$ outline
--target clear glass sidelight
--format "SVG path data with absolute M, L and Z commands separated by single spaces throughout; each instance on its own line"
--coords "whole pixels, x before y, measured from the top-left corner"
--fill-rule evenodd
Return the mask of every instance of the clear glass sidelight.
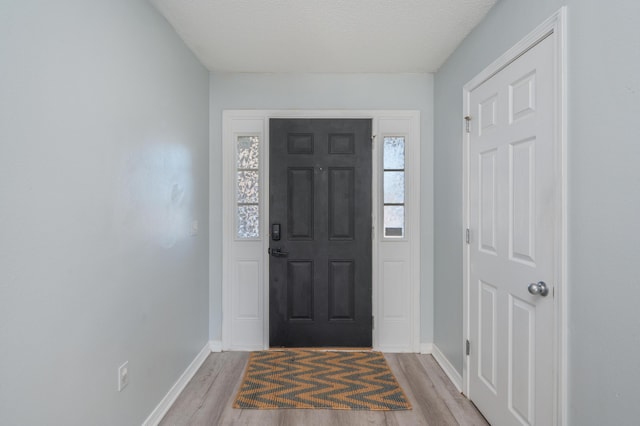
M 405 166 L 405 137 L 384 137 L 384 169 L 391 169 L 404 170 Z
M 383 225 L 385 238 L 401 238 L 405 236 L 405 137 L 384 137 L 383 142 L 383 185 L 384 189 L 383 198 Z
M 400 204 L 404 203 L 405 187 L 404 177 L 405 177 L 404 171 L 388 171 L 384 170 L 384 204 Z
M 236 143 L 236 210 L 237 238 L 244 239 L 252 239 L 259 238 L 260 232 L 259 220 L 260 210 L 259 206 L 260 198 L 260 182 L 259 159 L 260 139 L 256 136 L 238 136 Z

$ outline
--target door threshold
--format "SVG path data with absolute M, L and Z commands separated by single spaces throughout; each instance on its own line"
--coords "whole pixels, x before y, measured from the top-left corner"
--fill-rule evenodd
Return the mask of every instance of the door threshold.
M 267 350 L 272 351 L 315 351 L 332 352 L 330 351 L 339 352 L 370 352 L 374 350 L 370 347 L 271 347 Z

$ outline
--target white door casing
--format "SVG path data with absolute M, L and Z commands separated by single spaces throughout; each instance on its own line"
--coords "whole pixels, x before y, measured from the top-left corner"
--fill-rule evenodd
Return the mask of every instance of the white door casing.
M 560 28 L 565 13 L 560 11 L 512 50 L 465 87 L 465 103 L 469 124 L 465 142 L 465 226 L 469 231 L 469 242 L 465 251 L 465 335 L 469 340 L 470 352 L 463 372 L 465 392 L 492 424 L 542 425 L 564 424 L 564 309 L 564 244 L 565 222 L 564 145 L 563 60 L 558 48 L 563 46 Z M 528 284 L 544 281 L 550 290 L 546 297 L 530 294 Z
M 372 309 L 375 320 L 373 332 L 373 347 L 378 350 L 392 352 L 419 352 L 420 342 L 420 116 L 419 111 L 378 111 L 230 110 L 223 113 L 222 157 L 223 191 L 223 295 L 222 350 L 259 350 L 268 348 L 269 325 L 268 270 L 268 188 L 269 165 L 267 160 L 269 118 L 371 118 L 373 126 L 373 185 L 372 198 L 373 234 Z M 385 136 L 405 138 L 405 180 L 406 232 L 402 238 L 384 238 L 382 231 L 382 204 L 383 184 L 381 144 Z M 236 216 L 236 145 L 238 137 L 255 136 L 260 140 L 259 193 L 259 235 L 252 238 L 238 238 Z

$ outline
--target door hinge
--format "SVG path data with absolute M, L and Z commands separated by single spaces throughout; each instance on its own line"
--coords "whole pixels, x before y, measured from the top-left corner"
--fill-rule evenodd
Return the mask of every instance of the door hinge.
M 470 244 L 470 230 L 468 227 L 466 230 L 466 243 L 469 244 Z
M 467 356 L 470 355 L 470 341 L 468 340 L 466 340 L 466 354 Z
M 466 116 L 464 117 L 466 129 L 466 133 L 470 133 L 470 124 L 471 118 L 470 116 Z
M 372 135 L 371 138 L 371 142 L 373 146 L 375 142 L 376 135 Z
M 371 320 L 372 329 L 375 329 L 375 317 L 373 316 L 372 315 Z

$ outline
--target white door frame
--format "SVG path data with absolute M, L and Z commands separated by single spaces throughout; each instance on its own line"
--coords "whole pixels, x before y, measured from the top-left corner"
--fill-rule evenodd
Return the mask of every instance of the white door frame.
M 463 87 L 463 100 L 464 116 L 470 116 L 470 95 L 473 90 L 528 51 L 546 37 L 554 37 L 555 52 L 554 79 L 557 85 L 554 91 L 555 116 L 554 141 L 554 177 L 558 190 L 555 205 L 557 209 L 555 213 L 556 221 L 554 226 L 555 236 L 554 246 L 556 255 L 554 275 L 555 282 L 554 313 L 554 425 L 567 425 L 567 231 L 567 169 L 566 146 L 567 134 L 566 79 L 566 6 L 559 10 L 481 72 Z M 466 354 L 466 342 L 469 338 L 470 330 L 470 319 L 469 246 L 466 242 L 466 233 L 463 231 L 463 334 L 462 351 Z M 466 125 L 463 123 L 463 230 L 469 229 L 469 147 L 470 135 L 466 131 Z M 463 366 L 463 392 L 468 395 L 469 385 L 470 357 L 466 356 Z
M 224 110 L 223 115 L 222 149 L 223 239 L 222 326 L 222 350 L 261 350 L 269 347 L 269 266 L 267 251 L 269 246 L 268 227 L 269 197 L 269 162 L 261 159 L 268 159 L 269 147 L 269 118 L 371 118 L 374 138 L 372 161 L 372 217 L 373 221 L 372 240 L 372 313 L 375 319 L 372 335 L 374 348 L 382 351 L 395 352 L 420 352 L 420 111 L 409 110 Z M 235 235 L 235 136 L 242 133 L 248 135 L 261 135 L 260 237 L 253 240 L 253 253 L 257 253 L 255 248 L 260 245 L 261 254 L 250 255 L 243 251 Z M 407 141 L 405 197 L 406 201 L 405 226 L 408 231 L 404 238 L 382 238 L 381 229 L 382 162 L 381 141 L 384 136 L 405 136 Z M 233 288 L 236 258 L 259 265 L 254 281 L 260 281 L 254 286 L 257 294 L 256 312 L 245 316 L 251 338 L 240 341 L 234 340 Z M 406 297 L 400 297 L 384 287 L 385 276 L 396 285 L 399 277 L 392 275 L 399 266 L 406 270 Z M 406 305 L 400 310 L 389 304 L 401 298 Z M 249 130 L 239 131 L 244 126 Z

